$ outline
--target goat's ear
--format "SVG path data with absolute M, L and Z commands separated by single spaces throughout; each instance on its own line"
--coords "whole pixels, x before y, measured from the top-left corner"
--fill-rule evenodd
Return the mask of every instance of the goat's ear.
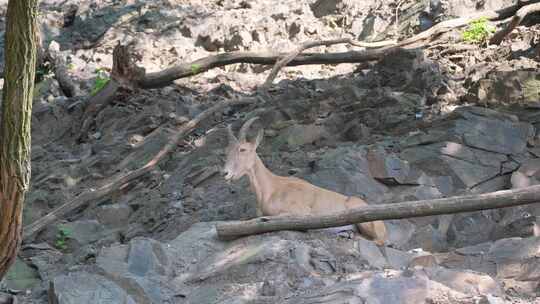
M 259 146 L 263 139 L 264 135 L 264 129 L 261 128 L 258 132 L 255 140 L 255 147 L 257 148 Z

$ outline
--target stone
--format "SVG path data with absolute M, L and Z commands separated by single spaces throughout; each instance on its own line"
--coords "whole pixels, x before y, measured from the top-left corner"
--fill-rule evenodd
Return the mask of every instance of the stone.
M 129 222 L 129 218 L 132 212 L 131 208 L 127 205 L 114 204 L 112 205 L 107 205 L 101 206 L 97 209 L 97 213 L 96 215 L 99 222 L 109 228 L 121 228 L 126 227 Z
M 540 277 L 540 268 L 537 266 L 540 265 L 540 237 L 531 237 L 527 238 L 512 238 L 497 240 L 491 247 L 489 253 L 492 260 L 497 264 L 497 276 L 503 278 L 511 278 L 523 281 L 529 281 L 538 280 Z
M 76 241 L 79 245 L 83 245 L 91 243 L 104 239 L 108 235 L 108 231 L 96 220 L 80 220 L 82 221 L 69 222 L 62 225 L 64 230 L 67 232 L 66 238 L 72 239 Z
M 417 266 L 424 267 L 432 267 L 437 265 L 437 262 L 435 258 L 431 253 L 421 250 L 417 251 L 413 250 L 407 251 L 407 252 L 390 248 L 386 248 L 386 253 L 388 261 L 392 268 L 396 269 L 396 270 L 408 268 L 413 268 Z
M 540 159 L 529 159 L 522 163 L 519 169 L 512 174 L 511 179 L 511 184 L 513 189 L 517 189 L 539 184 L 540 184 Z
M 321 126 L 315 125 L 292 125 L 283 131 L 283 135 L 277 138 L 277 140 L 285 142 L 288 146 L 292 147 L 296 147 L 301 146 L 315 142 L 327 136 L 325 129 Z
M 40 277 L 38 272 L 34 268 L 30 267 L 23 261 L 18 257 L 10 268 L 6 275 L 5 282 L 7 288 L 20 291 L 23 291 L 31 289 L 41 283 Z
M 166 288 L 159 286 L 159 282 L 165 277 L 171 273 L 170 263 L 170 259 L 161 243 L 153 240 L 142 238 L 137 238 L 130 241 L 129 245 L 118 245 L 103 249 L 97 257 L 96 262 L 99 268 L 103 271 L 105 276 L 110 280 L 125 288 L 137 303 L 148 302 L 159 303 L 164 300 Z
M 389 266 L 388 262 L 377 245 L 369 240 L 359 239 L 357 245 L 357 249 L 360 255 L 360 257 L 367 261 L 370 266 L 374 268 L 381 269 L 385 268 Z
M 312 174 L 300 176 L 309 182 L 323 188 L 350 196 L 355 196 L 366 199 L 370 203 L 374 203 L 382 201 L 386 198 L 385 196 L 388 192 L 387 187 L 373 179 L 370 175 L 366 154 L 364 148 L 357 146 L 342 146 L 335 149 L 329 150 L 321 156 L 321 160 L 317 164 L 317 170 Z
M 415 146 L 430 144 L 434 143 L 448 140 L 449 138 L 448 132 L 444 131 L 436 130 L 428 130 L 427 133 L 421 132 L 417 132 L 410 134 L 406 137 L 400 140 L 400 147 L 403 149 Z
M 433 174 L 442 175 L 442 173 L 447 173 L 448 168 L 466 188 L 473 188 L 497 176 L 500 172 L 501 164 L 508 159 L 505 155 L 471 148 L 455 142 L 442 142 L 428 145 L 414 147 L 403 150 L 400 154 L 402 158 L 407 160 L 413 165 L 417 166 L 429 174 Z
M 469 296 L 457 291 L 453 290 L 442 284 L 431 280 L 419 271 L 396 271 L 388 270 L 384 272 L 364 272 L 354 279 L 339 282 L 313 290 L 307 293 L 295 295 L 283 303 L 296 303 L 300 304 L 315 303 L 399 303 L 403 304 L 434 303 L 455 303 L 462 300 L 465 301 Z
M 385 148 L 379 146 L 375 149 L 369 150 L 367 153 L 367 159 L 370 173 L 372 177 L 381 182 L 388 185 L 399 184 L 403 184 L 410 174 L 411 169 L 407 161 L 400 160 L 396 154 L 387 154 L 384 149 Z
M 502 295 L 501 289 L 498 283 L 488 275 L 471 271 L 461 271 L 448 269 L 441 267 L 429 267 L 423 269 L 429 279 L 440 283 L 462 293 L 469 295 L 483 295 L 487 294 Z
M 502 239 L 495 242 L 491 245 L 489 252 L 494 258 L 496 262 L 501 262 L 515 260 L 521 260 L 536 257 L 540 257 L 540 237 L 522 238 L 516 237 L 512 238 Z
M 76 272 L 56 277 L 51 281 L 49 292 L 49 298 L 56 304 L 94 303 L 99 304 L 136 304 L 137 302 L 130 296 L 118 285 L 102 276 L 85 272 Z
M 455 122 L 454 132 L 462 136 L 464 143 L 468 146 L 479 149 L 504 154 L 519 154 L 524 152 L 529 138 L 534 136 L 534 128 L 530 123 L 524 122 L 515 122 L 507 120 L 501 120 L 478 115 L 465 110 L 460 113 L 464 119 L 460 119 Z
M 43 281 L 47 281 L 53 278 L 57 274 L 58 270 L 56 264 L 60 262 L 63 256 L 63 254 L 55 250 L 46 250 L 48 251 L 43 251 L 34 256 L 31 257 L 30 260 L 33 266 L 36 267 L 40 277 Z

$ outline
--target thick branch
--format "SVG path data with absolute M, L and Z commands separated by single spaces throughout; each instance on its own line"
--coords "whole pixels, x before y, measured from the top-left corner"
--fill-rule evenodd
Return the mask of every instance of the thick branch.
M 535 4 L 531 4 L 520 8 L 511 20 L 507 26 L 496 33 L 494 35 L 490 40 L 490 44 L 500 44 L 508 34 L 512 32 L 512 30 L 520 24 L 526 16 L 532 13 L 540 11 L 540 2 Z
M 159 72 L 149 73 L 138 81 L 139 86 L 143 88 L 153 88 L 167 85 L 177 79 L 193 76 L 214 68 L 239 63 L 271 65 L 275 64 L 278 59 L 288 55 L 285 53 L 262 52 L 229 52 L 201 58 L 190 63 L 184 63 L 171 67 Z M 291 61 L 287 66 L 293 66 L 315 64 L 326 64 L 355 63 L 381 59 L 388 53 L 386 49 L 373 49 L 375 50 L 357 51 L 353 51 L 327 54 L 311 53 L 305 53 L 300 55 Z
M 321 46 L 327 46 L 337 44 L 346 43 L 351 44 L 357 46 L 362 46 L 362 43 L 358 43 L 349 38 L 342 38 L 338 39 L 319 41 L 312 41 L 304 43 L 299 47 L 295 50 L 278 61 L 275 64 L 262 87 L 267 88 L 270 86 L 280 70 L 287 65 L 304 51 L 310 48 Z M 389 41 L 387 45 L 392 45 L 397 43 L 393 41 Z M 386 46 L 383 43 L 382 46 Z
M 29 238 L 51 223 L 64 216 L 68 213 L 90 202 L 98 200 L 107 196 L 124 185 L 140 177 L 154 169 L 158 163 L 164 159 L 166 155 L 175 149 L 178 143 L 182 139 L 199 125 L 199 123 L 224 108 L 233 106 L 253 104 L 257 102 L 257 98 L 245 98 L 243 99 L 230 101 L 218 104 L 202 112 L 196 117 L 180 127 L 170 138 L 168 143 L 146 164 L 140 168 L 118 177 L 112 182 L 103 186 L 98 189 L 84 192 L 72 200 L 55 209 L 50 213 L 31 224 L 24 226 L 23 239 Z
M 500 191 L 478 195 L 471 195 L 429 200 L 413 201 L 391 204 L 372 205 L 362 208 L 351 209 L 343 212 L 320 216 L 287 216 L 261 217 L 246 221 L 236 221 L 217 224 L 216 229 L 220 239 L 232 239 L 244 236 L 282 230 L 298 230 L 317 229 L 343 226 L 352 224 L 379 220 L 402 219 L 406 218 L 466 212 L 509 207 L 540 202 L 540 185 L 520 189 Z

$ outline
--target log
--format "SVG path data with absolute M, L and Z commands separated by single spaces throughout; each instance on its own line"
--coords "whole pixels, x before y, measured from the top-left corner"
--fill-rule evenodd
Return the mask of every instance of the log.
M 527 15 L 540 11 L 540 2 L 535 4 L 531 4 L 523 7 L 518 10 L 511 20 L 507 26 L 496 33 L 493 36 L 490 40 L 490 44 L 500 44 L 508 34 L 512 32 L 512 30 L 520 24 Z
M 470 195 L 428 200 L 413 201 L 389 204 L 372 205 L 362 208 L 356 208 L 337 213 L 319 216 L 283 216 L 261 217 L 245 221 L 236 221 L 220 223 L 216 225 L 218 237 L 223 240 L 229 240 L 245 236 L 275 231 L 288 230 L 299 230 L 318 229 L 344 226 L 353 224 L 380 220 L 403 219 L 407 218 L 467 212 L 517 206 L 540 202 L 540 184 L 525 188 L 500 191 L 477 195 Z

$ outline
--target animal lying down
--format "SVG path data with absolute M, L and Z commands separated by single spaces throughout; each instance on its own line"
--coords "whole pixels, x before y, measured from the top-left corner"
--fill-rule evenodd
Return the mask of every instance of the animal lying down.
M 237 180 L 246 175 L 248 176 L 252 191 L 256 194 L 257 202 L 257 216 L 296 215 L 320 215 L 343 211 L 349 209 L 367 206 L 366 202 L 359 197 L 346 196 L 311 184 L 299 178 L 279 176 L 272 173 L 263 163 L 256 151 L 263 138 L 264 131 L 260 129 L 253 143 L 246 139 L 248 129 L 258 117 L 254 117 L 244 123 L 239 132 L 237 139 L 234 135 L 231 126 L 228 126 L 228 138 L 229 142 L 226 152 L 226 162 L 222 172 L 226 181 Z M 382 221 L 372 221 L 374 222 L 359 223 L 355 225 L 361 235 L 381 245 L 387 240 L 387 234 L 386 227 Z M 341 231 L 348 226 L 336 228 Z

